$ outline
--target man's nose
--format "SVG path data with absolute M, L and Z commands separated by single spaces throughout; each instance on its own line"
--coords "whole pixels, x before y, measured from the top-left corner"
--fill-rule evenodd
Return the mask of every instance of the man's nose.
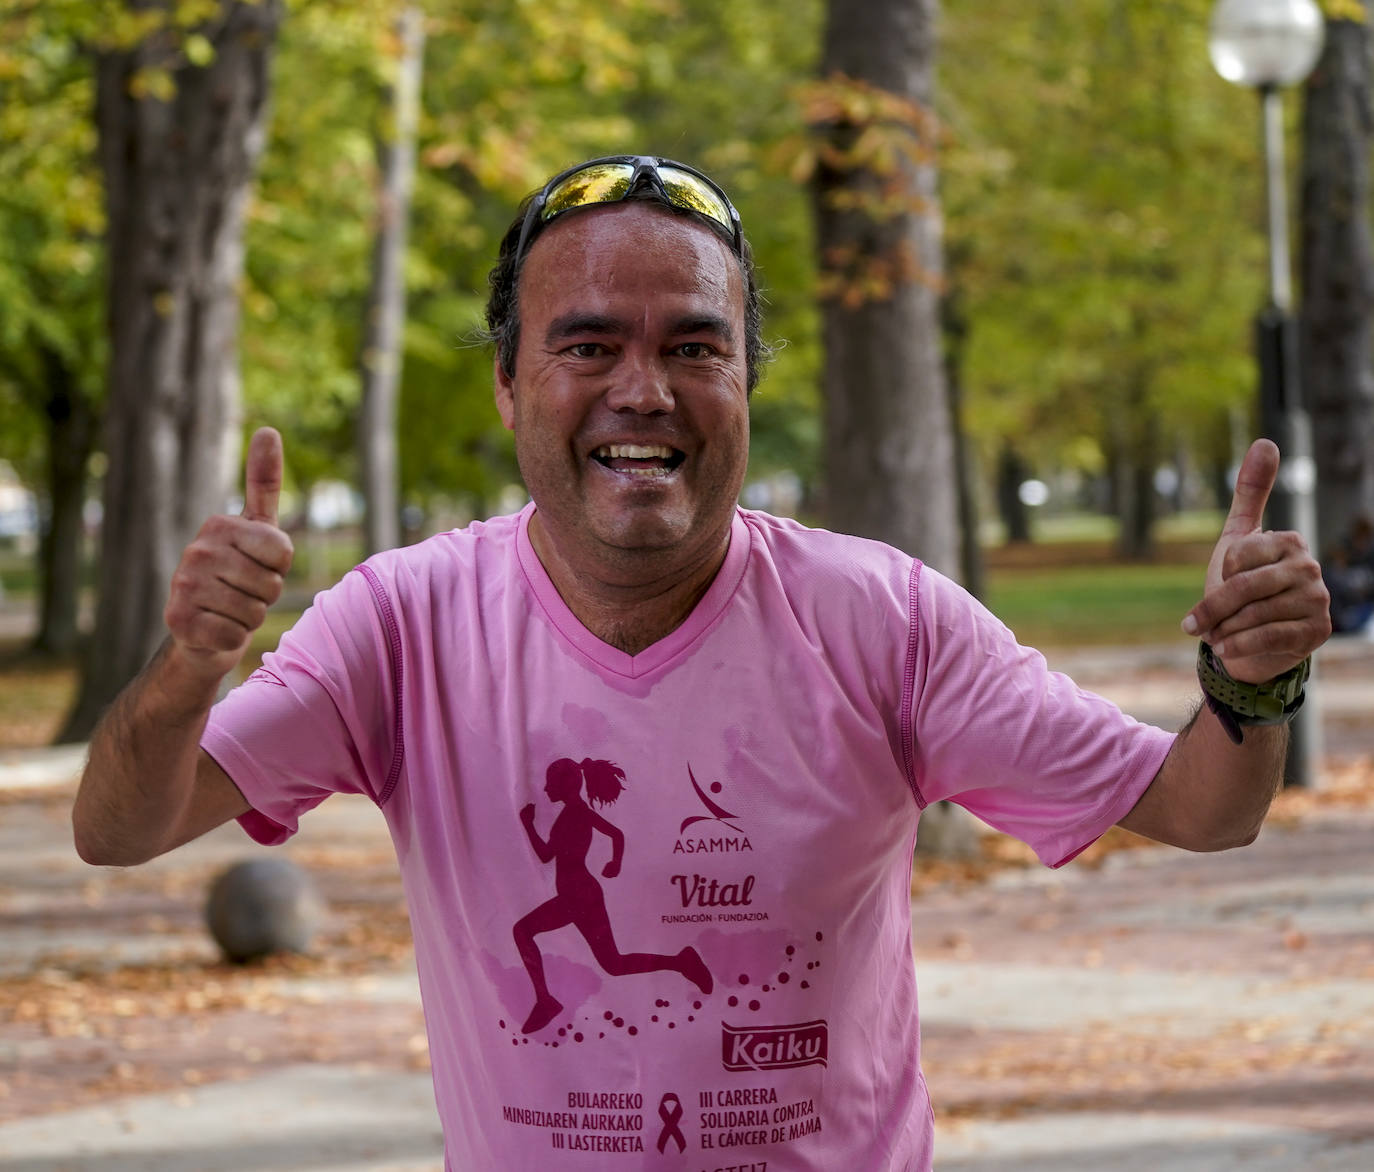
M 627 350 L 616 365 L 606 397 L 607 405 L 613 410 L 649 414 L 671 411 L 676 403 L 670 386 L 667 367 L 661 356 Z

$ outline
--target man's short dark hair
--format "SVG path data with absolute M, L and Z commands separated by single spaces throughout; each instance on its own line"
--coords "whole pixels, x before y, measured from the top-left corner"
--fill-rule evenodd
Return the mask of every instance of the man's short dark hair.
M 537 192 L 522 201 L 518 212 L 502 238 L 497 260 L 488 277 L 490 291 L 486 309 L 486 336 L 494 345 L 501 370 L 508 377 L 513 377 L 520 336 L 519 300 L 519 278 L 524 266 L 524 257 L 516 267 L 516 254 L 526 213 Z M 746 388 L 751 394 L 759 379 L 762 367 L 772 356 L 772 348 L 762 341 L 761 298 L 751 248 L 747 240 L 741 235 L 741 254 L 737 258 L 744 284 L 744 305 Z M 649 186 L 645 184 L 618 202 L 652 201 L 667 212 L 698 222 L 730 245 L 720 226 L 707 216 L 667 203 Z

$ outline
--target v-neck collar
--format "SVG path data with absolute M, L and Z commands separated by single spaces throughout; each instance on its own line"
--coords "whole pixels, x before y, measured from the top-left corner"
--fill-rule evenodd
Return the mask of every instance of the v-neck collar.
M 633 656 L 605 642 L 588 630 L 564 602 L 535 551 L 529 536 L 529 523 L 536 509 L 531 502 L 519 514 L 517 532 L 517 551 L 522 571 L 538 603 L 560 636 L 578 653 L 604 671 L 630 678 L 642 677 L 667 664 L 682 653 L 714 624 L 726 606 L 741 580 L 748 557 L 751 538 L 749 528 L 737 508 L 732 519 L 729 543 L 725 557 L 714 579 L 685 620 L 666 636 Z

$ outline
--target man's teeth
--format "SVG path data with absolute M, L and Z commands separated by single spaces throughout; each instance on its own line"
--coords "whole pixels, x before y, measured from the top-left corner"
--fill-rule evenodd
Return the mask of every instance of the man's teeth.
M 673 471 L 675 452 L 673 448 L 663 445 L 609 444 L 598 447 L 593 453 L 594 458 L 621 474 L 650 478 L 667 476 Z M 643 465 L 612 463 L 612 461 L 654 461 Z
M 649 446 L 626 444 L 602 445 L 594 454 L 599 458 L 608 459 L 618 458 L 649 459 L 654 458 L 671 459 L 673 452 L 672 448 L 660 445 Z

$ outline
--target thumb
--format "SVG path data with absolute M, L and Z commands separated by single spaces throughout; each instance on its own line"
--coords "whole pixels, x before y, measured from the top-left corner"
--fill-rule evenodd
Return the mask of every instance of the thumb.
M 1280 460 L 1279 450 L 1273 442 L 1266 439 L 1259 439 L 1252 444 L 1245 456 L 1240 467 L 1230 509 L 1222 531 L 1222 538 L 1251 533 L 1261 528 L 1264 509 L 1277 478 Z
M 1206 589 L 1210 591 L 1220 586 L 1224 579 L 1224 568 L 1227 552 L 1236 539 L 1257 531 L 1261 528 L 1264 509 L 1276 480 L 1279 466 L 1279 452 L 1277 446 L 1267 439 L 1260 439 L 1253 442 L 1242 461 L 1237 477 L 1232 503 L 1221 533 L 1210 558 L 1206 576 Z
M 283 447 L 281 437 L 275 429 L 266 427 L 258 429 L 251 438 L 245 464 L 245 495 L 242 516 L 252 520 L 265 521 L 273 525 L 277 524 L 278 505 L 283 473 Z

